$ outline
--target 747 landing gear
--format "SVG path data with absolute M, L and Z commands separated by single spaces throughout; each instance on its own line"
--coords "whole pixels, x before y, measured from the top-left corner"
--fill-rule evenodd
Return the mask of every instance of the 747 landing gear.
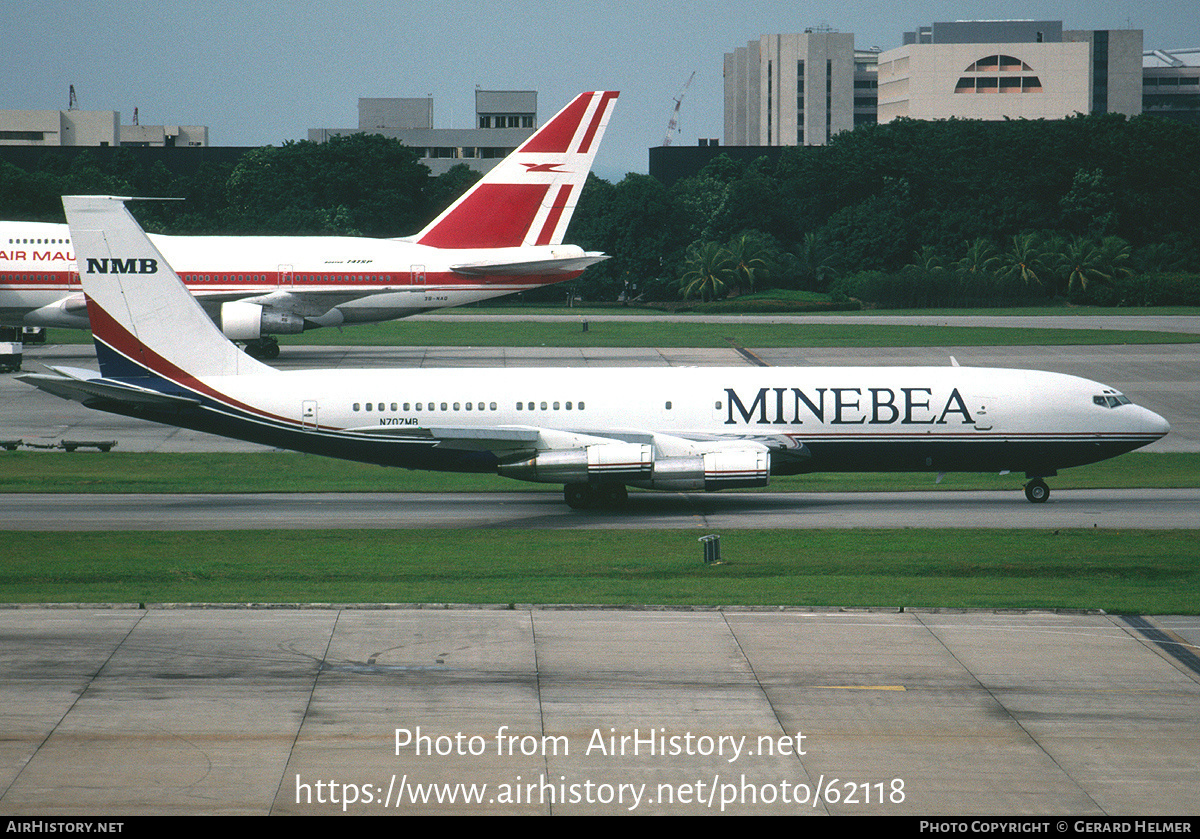
M 278 341 L 274 336 L 247 341 L 245 347 L 246 353 L 252 357 L 258 359 L 265 359 L 269 360 L 277 358 L 280 352 Z
M 564 486 L 564 500 L 573 509 L 584 509 L 596 507 L 600 507 L 613 509 L 623 507 L 628 499 L 628 490 L 624 484 L 614 483 L 595 484 L 583 483 L 573 483 Z
M 1050 497 L 1050 490 L 1045 481 L 1040 478 L 1034 478 L 1025 485 L 1025 494 L 1028 500 L 1032 503 L 1043 503 Z

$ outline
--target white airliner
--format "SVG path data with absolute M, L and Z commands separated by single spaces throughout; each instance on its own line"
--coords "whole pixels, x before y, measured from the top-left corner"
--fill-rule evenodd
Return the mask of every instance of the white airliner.
M 574 507 L 623 502 L 629 486 L 676 491 L 765 486 L 771 475 L 824 471 L 1023 471 L 1030 501 L 1045 501 L 1050 491 L 1042 479 L 1065 467 L 1099 461 L 1151 443 L 1169 432 L 1167 421 L 1103 384 L 1048 372 L 958 367 L 667 368 L 314 370 L 281 372 L 250 358 L 221 334 L 125 208 L 122 197 L 63 197 L 80 265 L 101 372 L 62 368 L 20 378 L 37 387 L 97 409 L 304 452 L 411 469 L 496 473 L 523 480 L 564 484 L 565 500 Z
M 150 236 L 226 336 L 245 343 L 252 354 L 270 359 L 278 355 L 277 334 L 293 334 L 315 327 L 390 320 L 433 309 L 455 306 L 569 280 L 606 256 L 561 243 L 619 93 L 600 90 L 579 95 L 421 232 L 405 239 L 259 236 Z M 89 327 L 68 225 L 25 222 L 0 222 L 0 325 L 85 328 Z

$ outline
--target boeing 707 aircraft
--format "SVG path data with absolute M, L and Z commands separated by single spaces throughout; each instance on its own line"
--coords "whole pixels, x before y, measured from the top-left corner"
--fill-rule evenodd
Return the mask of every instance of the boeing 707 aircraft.
M 1166 420 L 1103 384 L 1053 372 L 957 367 L 446 369 L 278 371 L 245 355 L 217 329 L 125 207 L 123 198 L 88 196 L 62 199 L 78 254 L 100 371 L 53 368 L 51 373 L 20 377 L 34 386 L 93 408 L 293 450 L 410 469 L 497 473 L 522 480 L 563 484 L 565 501 L 575 508 L 624 502 L 628 487 L 681 491 L 766 486 L 771 476 L 824 471 L 1025 472 L 1029 500 L 1042 503 L 1050 494 L 1044 479 L 1060 469 L 1110 458 L 1156 441 L 1170 431 Z
M 571 279 L 606 256 L 562 242 L 619 93 L 598 91 L 579 95 L 421 232 L 408 239 L 278 236 L 154 236 L 150 237 L 228 338 L 243 342 L 253 355 L 269 358 L 278 356 L 277 334 L 295 334 L 311 328 L 383 321 L 527 290 Z M 87 328 L 88 320 L 77 268 L 76 249 L 67 225 L 26 222 L 0 222 L 0 325 Z

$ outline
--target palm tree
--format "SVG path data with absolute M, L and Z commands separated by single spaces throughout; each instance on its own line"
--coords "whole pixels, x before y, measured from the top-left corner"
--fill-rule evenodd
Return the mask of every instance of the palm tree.
M 731 240 L 726 250 L 732 258 L 734 275 L 740 292 L 754 293 L 757 279 L 765 280 L 770 274 L 771 265 L 767 257 L 768 252 L 760 237 L 745 232 Z M 741 287 L 744 279 L 745 287 Z
M 699 295 L 704 303 L 717 298 L 736 278 L 736 266 L 732 254 L 717 242 L 694 243 L 689 249 L 686 261 L 686 270 L 680 281 L 681 286 L 680 293 L 687 298 Z
M 1130 257 L 1131 249 L 1129 244 L 1118 237 L 1108 235 L 1099 243 L 1088 237 L 1075 237 L 1067 246 L 1063 254 L 1064 266 L 1066 270 L 1068 290 L 1077 286 L 1083 291 L 1087 290 L 1089 283 L 1098 281 L 1109 282 L 1116 277 L 1130 273 L 1126 265 Z
M 988 240 L 983 238 L 977 238 L 970 244 L 964 257 L 956 262 L 955 266 L 958 270 L 976 277 L 988 274 L 995 270 L 1000 261 L 996 247 Z
M 1035 282 L 1039 285 L 1043 285 L 1042 274 L 1046 273 L 1046 251 L 1044 242 L 1037 233 L 1026 233 L 1012 236 L 1012 248 L 1003 254 L 1001 260 L 1004 276 L 1019 278 L 1026 286 Z
M 802 278 L 807 284 L 810 290 L 821 291 L 827 287 L 830 281 L 838 275 L 834 265 L 834 257 L 828 253 L 825 243 L 814 232 L 809 232 L 804 235 L 799 252 L 797 256 Z

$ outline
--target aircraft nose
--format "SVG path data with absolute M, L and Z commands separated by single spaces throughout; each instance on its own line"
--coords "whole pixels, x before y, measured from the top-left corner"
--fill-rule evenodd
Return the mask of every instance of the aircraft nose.
M 1152 434 L 1160 438 L 1169 433 L 1170 429 L 1170 424 L 1165 418 L 1154 412 L 1144 408 L 1142 408 L 1144 416 L 1142 423 L 1147 433 Z

